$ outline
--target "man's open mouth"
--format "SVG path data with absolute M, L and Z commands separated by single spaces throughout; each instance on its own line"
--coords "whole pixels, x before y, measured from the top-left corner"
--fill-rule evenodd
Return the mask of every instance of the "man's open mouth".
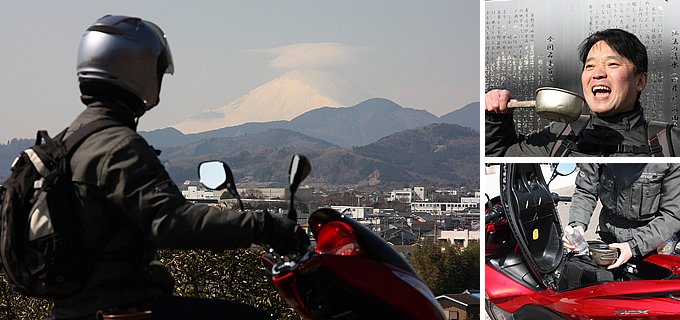
M 611 89 L 609 87 L 601 85 L 597 85 L 599 86 L 595 86 L 591 89 L 595 97 L 606 97 L 611 93 Z

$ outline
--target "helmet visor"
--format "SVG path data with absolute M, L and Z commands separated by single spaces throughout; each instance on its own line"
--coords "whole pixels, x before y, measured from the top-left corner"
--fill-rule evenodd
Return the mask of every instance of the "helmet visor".
M 144 21 L 144 24 L 148 26 L 158 37 L 161 43 L 161 51 L 159 55 L 158 66 L 158 70 L 159 74 L 174 74 L 174 66 L 172 57 L 170 49 L 167 40 L 166 36 L 162 30 L 157 25 L 152 22 L 148 21 Z

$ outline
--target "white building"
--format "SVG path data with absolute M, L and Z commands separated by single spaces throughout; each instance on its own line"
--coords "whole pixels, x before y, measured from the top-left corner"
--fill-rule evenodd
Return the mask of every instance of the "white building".
M 480 198 L 478 197 L 461 197 L 460 200 L 461 203 L 473 203 L 478 204 L 480 200 Z
M 208 191 L 198 190 L 198 186 L 188 186 L 187 190 L 182 190 L 182 195 L 188 200 L 218 200 L 223 191 Z
M 436 189 L 434 192 L 439 194 L 442 195 L 454 196 L 458 195 L 458 191 L 453 189 Z
M 265 199 L 286 199 L 288 194 L 288 193 L 286 188 L 248 188 L 250 189 L 246 189 L 244 193 L 246 193 L 250 191 L 252 191 L 260 195 Z
M 416 201 L 425 201 L 428 195 L 425 187 L 416 187 L 412 188 L 404 188 L 400 190 L 395 190 L 391 191 L 389 201 L 393 202 L 397 201 L 405 203 L 410 203 Z
M 470 240 L 480 240 L 480 231 L 462 230 L 456 230 L 454 231 L 442 231 L 438 239 L 441 240 L 445 240 L 452 244 L 461 245 L 465 247 L 469 245 Z
M 336 210 L 341 213 L 348 214 L 355 220 L 365 219 L 368 215 L 373 215 L 374 211 L 374 207 L 363 207 L 343 206 L 331 206 L 332 209 Z
M 401 190 L 395 190 L 391 191 L 389 201 L 392 202 L 398 201 L 404 203 L 411 203 L 412 200 L 414 196 L 413 191 L 409 188 L 405 188 Z
M 411 212 L 426 212 L 435 215 L 456 212 L 460 212 L 465 210 L 469 208 L 479 208 L 479 198 L 475 201 L 465 202 L 451 203 L 429 202 L 415 202 L 410 204 Z
M 425 187 L 415 187 L 414 186 L 413 191 L 417 197 L 417 200 L 424 201 L 427 199 L 428 199 Z

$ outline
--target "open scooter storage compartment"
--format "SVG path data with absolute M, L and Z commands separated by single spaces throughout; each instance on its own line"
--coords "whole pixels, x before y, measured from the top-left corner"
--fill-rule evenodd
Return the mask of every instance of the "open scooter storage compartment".
M 562 262 L 563 256 L 562 231 L 559 217 L 555 209 L 551 194 L 546 184 L 539 164 L 506 164 L 501 167 L 501 197 L 506 206 L 508 221 L 523 255 L 535 277 L 541 281 L 545 287 L 554 281 L 552 278 Z
M 543 287 L 557 289 L 558 275 L 566 261 L 562 240 L 563 230 L 552 196 L 545 181 L 539 164 L 506 164 L 501 166 L 501 202 L 505 204 L 505 210 L 507 214 L 508 223 L 530 272 L 536 279 L 540 281 Z M 639 280 L 660 280 L 677 278 L 672 270 L 642 259 L 627 267 L 613 271 L 614 281 Z M 591 245 L 596 241 L 590 241 Z

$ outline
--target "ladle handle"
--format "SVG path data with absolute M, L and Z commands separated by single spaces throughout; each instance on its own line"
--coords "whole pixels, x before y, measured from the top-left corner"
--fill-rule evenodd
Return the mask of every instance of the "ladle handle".
M 508 102 L 507 107 L 510 108 L 532 108 L 536 107 L 536 101 L 534 100 L 530 100 L 532 101 L 512 101 Z

